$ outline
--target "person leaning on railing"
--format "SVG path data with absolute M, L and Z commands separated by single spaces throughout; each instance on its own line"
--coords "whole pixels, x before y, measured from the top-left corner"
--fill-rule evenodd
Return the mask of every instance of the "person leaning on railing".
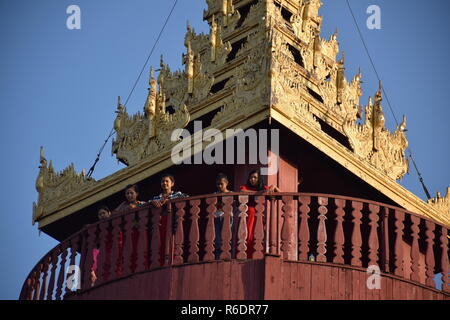
M 149 200 L 150 204 L 156 208 L 161 208 L 170 200 L 181 198 L 189 197 L 188 195 L 179 191 L 174 191 L 173 189 L 175 185 L 175 179 L 173 175 L 169 174 L 164 174 L 161 178 L 161 185 L 162 193 L 153 197 Z M 160 258 L 160 262 L 162 266 L 164 261 L 165 244 L 165 240 L 167 229 L 167 210 L 163 210 L 161 213 L 160 236 L 161 243 Z M 172 233 L 176 228 L 176 219 L 172 219 Z
M 139 201 L 138 198 L 139 194 L 139 190 L 138 186 L 136 184 L 132 185 L 128 185 L 125 189 L 125 194 L 126 200 L 121 203 L 117 208 L 113 210 L 112 214 L 116 214 L 143 206 L 146 203 L 143 201 Z
M 247 182 L 245 185 L 240 186 L 240 191 L 256 194 L 260 193 L 269 192 L 282 192 L 279 188 L 273 185 L 268 186 L 264 184 L 259 168 L 250 172 Z M 254 235 L 255 215 L 256 211 L 255 207 L 256 203 L 252 196 L 247 205 L 248 206 L 247 215 L 247 236 L 248 234 L 246 245 L 247 243 L 247 249 L 246 251 L 248 259 L 252 257 L 254 250 Z
M 217 210 L 214 214 L 215 218 L 214 220 L 215 230 L 215 237 L 216 259 L 220 259 L 222 239 L 221 234 L 222 236 L 222 230 L 224 219 L 223 203 L 221 198 L 219 198 L 216 206 Z M 216 178 L 216 183 L 217 191 L 214 193 L 228 193 L 233 191 L 228 189 L 229 184 L 229 180 L 227 176 L 220 172 Z M 233 223 L 233 214 L 234 210 L 233 210 L 230 221 L 230 227 L 233 235 L 232 229 Z M 235 207 L 233 204 L 233 209 Z

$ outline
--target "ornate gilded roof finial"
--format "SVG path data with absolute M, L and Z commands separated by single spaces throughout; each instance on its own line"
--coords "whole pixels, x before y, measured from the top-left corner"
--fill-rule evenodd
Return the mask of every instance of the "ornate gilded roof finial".
M 436 197 L 428 200 L 428 204 L 432 206 L 434 208 L 439 211 L 439 212 L 443 217 L 447 217 L 447 219 L 450 219 L 450 187 L 447 187 L 446 194 L 444 197 L 438 191 Z M 448 237 L 450 238 L 450 234 Z
M 331 37 L 331 40 L 335 41 L 336 39 L 337 41 L 338 32 L 338 28 L 336 28 L 335 31 Z
M 160 60 L 160 71 L 158 77 L 159 92 L 162 92 L 164 87 L 165 77 L 165 75 L 167 71 L 167 67 L 164 62 L 163 57 L 163 55 L 161 55 Z
M 322 48 L 321 44 L 320 33 L 318 29 L 314 30 L 313 50 L 313 66 L 314 70 L 316 70 L 320 63 L 320 59 L 322 55 Z
M 400 124 L 398 129 L 400 132 L 404 132 L 407 131 L 406 126 L 406 115 L 403 115 L 403 118 L 401 124 Z
M 210 38 L 211 54 L 211 62 L 213 62 L 216 60 L 216 56 L 217 38 L 217 31 L 218 27 L 216 22 L 215 19 L 215 15 L 213 14 L 212 18 L 210 34 Z
M 162 93 L 159 98 L 158 105 L 158 110 L 159 116 L 162 115 L 164 115 L 166 112 L 166 95 L 163 93 Z
M 380 79 L 379 84 L 379 88 L 377 92 L 376 91 L 375 100 L 375 104 L 380 104 L 380 108 L 381 107 L 382 95 L 382 82 Z
M 229 16 L 231 16 L 234 12 L 234 7 L 232 1 L 233 0 L 222 0 L 222 8 L 223 20 L 223 24 L 225 27 L 228 26 L 228 22 Z
M 380 79 L 379 84 L 379 88 L 375 96 L 375 102 L 373 108 L 373 128 L 374 150 L 378 150 L 377 151 L 381 149 L 380 133 L 385 127 L 385 119 L 381 104 L 382 98 L 382 83 Z
M 47 163 L 47 161 L 44 155 L 44 149 L 42 145 L 40 148 L 40 162 L 41 166 L 38 168 L 46 167 Z
M 192 50 L 190 41 L 188 41 L 187 44 L 187 54 L 183 55 L 183 63 L 185 66 L 185 73 L 187 78 L 188 84 L 188 93 L 191 94 L 193 93 L 194 85 L 193 80 L 194 82 L 194 55 L 193 50 Z
M 336 81 L 338 82 L 336 83 L 337 89 L 337 103 L 340 104 L 342 103 L 342 96 L 345 85 L 345 66 L 344 68 L 345 56 L 344 51 L 342 51 L 342 55 L 340 60 L 338 63 L 338 69 Z
M 119 132 L 121 128 L 121 120 L 124 110 L 123 104 L 122 106 L 120 99 L 120 96 L 118 96 L 118 100 L 117 111 L 116 110 L 117 116 L 114 122 L 114 128 L 116 132 Z
M 40 169 L 36 182 L 35 186 L 38 193 L 42 192 L 44 189 L 44 172 L 47 168 L 47 161 L 44 155 L 44 149 L 41 145 L 40 150 L 40 164 L 39 169 Z
M 153 76 L 153 67 L 151 67 L 150 70 L 150 75 L 149 84 L 150 86 L 148 90 L 149 90 L 148 96 L 145 104 L 144 109 L 145 114 L 148 119 L 152 119 L 155 115 L 156 107 L 156 93 L 157 89 L 156 85 L 156 81 Z

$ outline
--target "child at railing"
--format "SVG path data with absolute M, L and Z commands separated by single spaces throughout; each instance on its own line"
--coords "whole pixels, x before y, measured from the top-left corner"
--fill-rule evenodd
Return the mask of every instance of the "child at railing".
M 252 193 L 256 194 L 260 193 L 269 192 L 282 192 L 279 188 L 273 185 L 268 186 L 264 184 L 259 168 L 250 172 L 247 182 L 245 185 L 240 186 L 240 191 Z M 255 207 L 256 203 L 254 197 L 250 197 L 248 204 L 247 217 L 247 239 L 246 243 L 247 247 L 246 254 L 247 252 L 247 258 L 251 259 L 253 255 L 254 249 L 254 237 L 255 215 L 256 211 Z
M 167 202 L 167 201 L 179 198 L 189 197 L 188 195 L 183 193 L 179 191 L 175 192 L 173 189 L 175 185 L 175 179 L 173 175 L 169 174 L 164 174 L 161 178 L 161 185 L 162 193 L 156 196 L 152 197 L 149 201 L 151 205 L 157 208 L 163 207 Z M 167 230 L 167 211 L 163 210 L 161 218 L 160 227 L 160 238 L 161 242 L 160 259 L 160 264 L 164 266 L 165 242 Z M 172 233 L 176 228 L 176 219 L 172 219 Z
M 214 214 L 215 216 L 214 222 L 215 228 L 215 237 L 216 259 L 220 259 L 222 240 L 222 229 L 224 221 L 224 217 L 223 204 L 221 197 L 218 201 L 216 206 L 217 210 Z M 216 183 L 217 189 L 216 193 L 224 193 L 233 192 L 228 189 L 229 183 L 228 177 L 224 173 L 219 173 L 216 179 Z M 231 233 L 233 234 L 232 230 L 233 220 L 233 214 L 234 210 L 232 209 L 231 217 L 230 222 Z

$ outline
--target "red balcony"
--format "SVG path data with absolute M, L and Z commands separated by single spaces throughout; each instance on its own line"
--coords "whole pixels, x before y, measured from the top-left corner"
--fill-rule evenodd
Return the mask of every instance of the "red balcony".
M 62 242 L 43 257 L 32 270 L 25 281 L 19 299 L 39 300 L 66 299 L 450 299 L 448 228 L 433 221 L 396 207 L 366 200 L 323 194 L 283 193 L 256 195 L 229 193 L 199 196 L 175 200 L 162 209 L 156 209 L 148 205 L 137 210 L 127 212 L 86 227 Z M 253 244 L 254 250 L 252 256 L 247 255 L 247 214 L 251 211 L 255 212 Z M 366 283 L 370 275 L 367 271 L 368 266 L 379 266 L 380 272 L 380 289 L 370 289 Z M 215 221 L 219 203 L 224 211 L 222 232 L 216 234 Z M 93 249 L 98 249 L 95 283 L 90 279 L 94 261 Z M 221 238 L 220 251 L 216 246 L 216 236 Z

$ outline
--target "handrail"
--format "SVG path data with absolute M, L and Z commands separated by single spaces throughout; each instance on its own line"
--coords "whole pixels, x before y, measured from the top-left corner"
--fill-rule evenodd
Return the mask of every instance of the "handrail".
M 222 259 L 261 259 L 266 254 L 275 254 L 286 260 L 307 260 L 313 257 L 318 263 L 322 262 L 357 266 L 379 265 L 383 271 L 435 288 L 434 273 L 441 273 L 443 281 L 443 292 L 448 292 L 448 227 L 426 217 L 408 212 L 401 208 L 369 200 L 328 194 L 283 192 L 279 193 L 257 193 L 231 192 L 225 193 L 209 194 L 171 200 L 164 208 L 157 209 L 147 204 L 86 226 L 57 245 L 39 260 L 26 278 L 19 299 L 60 299 L 73 290 L 69 288 L 74 278 L 78 289 L 84 290 L 135 273 L 162 267 Z M 410 261 L 403 261 L 405 249 L 409 251 Z M 66 275 L 66 263 L 76 273 Z M 91 269 L 97 275 L 97 281 L 91 281 Z M 326 235 L 334 237 L 330 242 Z M 425 271 L 419 264 L 425 264 Z M 218 212 L 224 213 L 219 219 Z

